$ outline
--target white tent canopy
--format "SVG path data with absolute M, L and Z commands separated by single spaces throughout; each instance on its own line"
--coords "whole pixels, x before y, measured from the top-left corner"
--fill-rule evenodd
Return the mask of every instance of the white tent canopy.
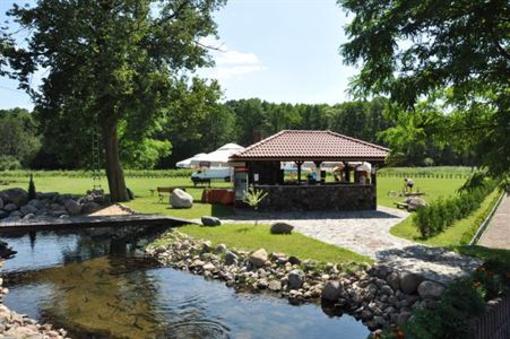
M 245 149 L 245 148 L 239 145 L 233 143 L 229 143 L 214 151 L 198 158 L 191 158 L 190 163 L 191 166 L 199 166 L 206 163 L 211 167 L 228 167 L 229 157 Z
M 176 163 L 176 167 L 181 168 L 191 168 L 192 166 L 191 161 L 196 159 L 200 161 L 201 158 L 207 155 L 206 153 L 201 153 L 194 155 L 194 156 L 178 162 Z

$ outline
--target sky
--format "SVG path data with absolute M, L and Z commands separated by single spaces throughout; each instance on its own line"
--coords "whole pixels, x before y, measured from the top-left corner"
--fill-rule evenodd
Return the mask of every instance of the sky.
M 340 45 L 346 41 L 344 28 L 348 21 L 346 13 L 336 4 L 336 0 L 231 0 L 215 15 L 218 26 L 219 39 L 205 39 L 205 43 L 217 47 L 220 51 L 211 51 L 216 64 L 215 68 L 197 70 L 199 76 L 218 79 L 224 92 L 224 100 L 256 97 L 273 102 L 306 103 L 338 103 L 349 99 L 347 92 L 349 80 L 357 72 L 354 68 L 343 64 L 339 51 Z M 22 91 L 16 89 L 17 82 L 0 77 L 0 108 L 24 107 L 30 109 L 32 105 L 28 96 Z M 6 20 L 5 11 L 12 6 L 13 0 L 0 0 L 0 21 Z M 32 80 L 37 83 L 37 76 Z M 17 2 L 23 4 L 26 0 Z

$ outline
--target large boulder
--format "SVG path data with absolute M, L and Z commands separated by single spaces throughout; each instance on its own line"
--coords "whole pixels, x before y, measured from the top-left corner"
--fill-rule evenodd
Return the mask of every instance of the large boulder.
M 278 223 L 274 223 L 271 227 L 270 230 L 272 234 L 290 234 L 294 228 L 295 227 L 291 225 L 286 223 L 280 222 L 276 222 Z
M 76 200 L 72 199 L 68 199 L 64 201 L 64 205 L 69 215 L 77 215 L 81 213 L 82 207 Z
M 400 275 L 400 290 L 406 294 L 412 294 L 416 292 L 419 284 L 425 279 L 421 276 L 421 275 L 409 272 L 401 272 Z
M 222 223 L 220 219 L 216 217 L 210 216 L 203 216 L 202 218 L 201 216 L 201 221 L 204 226 L 212 226 L 210 227 L 216 226 L 220 226 Z
M 0 192 L 0 197 L 4 202 L 5 203 L 12 203 L 18 206 L 21 206 L 27 203 L 28 199 L 28 192 L 21 188 L 13 188 L 1 191 Z
M 254 266 L 256 267 L 260 267 L 264 266 L 264 265 L 268 259 L 268 254 L 265 249 L 261 248 L 250 254 L 249 258 L 249 262 Z
M 295 270 L 290 271 L 287 277 L 288 283 L 288 288 L 291 289 L 297 289 L 301 288 L 304 282 L 304 273 L 303 271 L 298 269 L 293 269 Z
M 408 207 L 407 206 L 408 211 L 414 211 L 420 208 L 427 206 L 427 202 L 423 199 L 419 197 L 409 197 L 404 201 L 407 203 Z
M 338 282 L 340 281 L 330 280 L 325 285 L 323 289 L 321 294 L 321 298 L 326 301 L 335 302 L 339 300 L 343 293 L 343 286 Z
M 193 205 L 193 197 L 188 193 L 180 189 L 174 189 L 170 195 L 169 201 L 171 206 L 174 208 L 191 208 Z
M 445 289 L 446 288 L 442 285 L 432 281 L 426 280 L 422 282 L 421 282 L 418 287 L 418 293 L 422 299 L 430 298 L 434 298 L 436 299 L 441 296 Z

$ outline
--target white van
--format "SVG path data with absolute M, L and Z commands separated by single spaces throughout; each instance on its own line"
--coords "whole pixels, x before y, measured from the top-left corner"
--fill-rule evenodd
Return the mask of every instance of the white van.
M 210 168 L 202 168 L 191 174 L 191 179 L 195 185 L 199 183 L 209 183 L 213 180 L 223 180 L 230 183 L 233 171 L 231 167 L 212 167 Z

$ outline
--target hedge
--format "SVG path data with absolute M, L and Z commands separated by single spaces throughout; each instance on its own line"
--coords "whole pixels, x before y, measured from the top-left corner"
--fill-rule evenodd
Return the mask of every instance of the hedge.
M 464 218 L 475 210 L 479 208 L 485 197 L 489 194 L 496 188 L 497 182 L 493 180 L 487 180 L 481 186 L 460 192 L 459 194 L 453 197 L 446 199 L 439 198 L 428 205 L 417 210 L 414 216 L 414 223 L 420 232 L 422 237 L 425 239 L 438 234 L 442 232 L 456 221 Z
M 19 170 L 13 170 L 11 171 L 0 171 L 0 178 L 19 177 L 29 177 L 31 174 L 35 177 L 92 177 L 92 171 L 82 170 L 61 170 L 41 171 Z M 126 177 L 146 177 L 150 178 L 175 177 L 189 177 L 193 171 L 189 169 L 176 169 L 154 170 L 139 170 L 125 169 L 124 173 Z M 106 175 L 102 170 L 101 174 L 104 178 Z

